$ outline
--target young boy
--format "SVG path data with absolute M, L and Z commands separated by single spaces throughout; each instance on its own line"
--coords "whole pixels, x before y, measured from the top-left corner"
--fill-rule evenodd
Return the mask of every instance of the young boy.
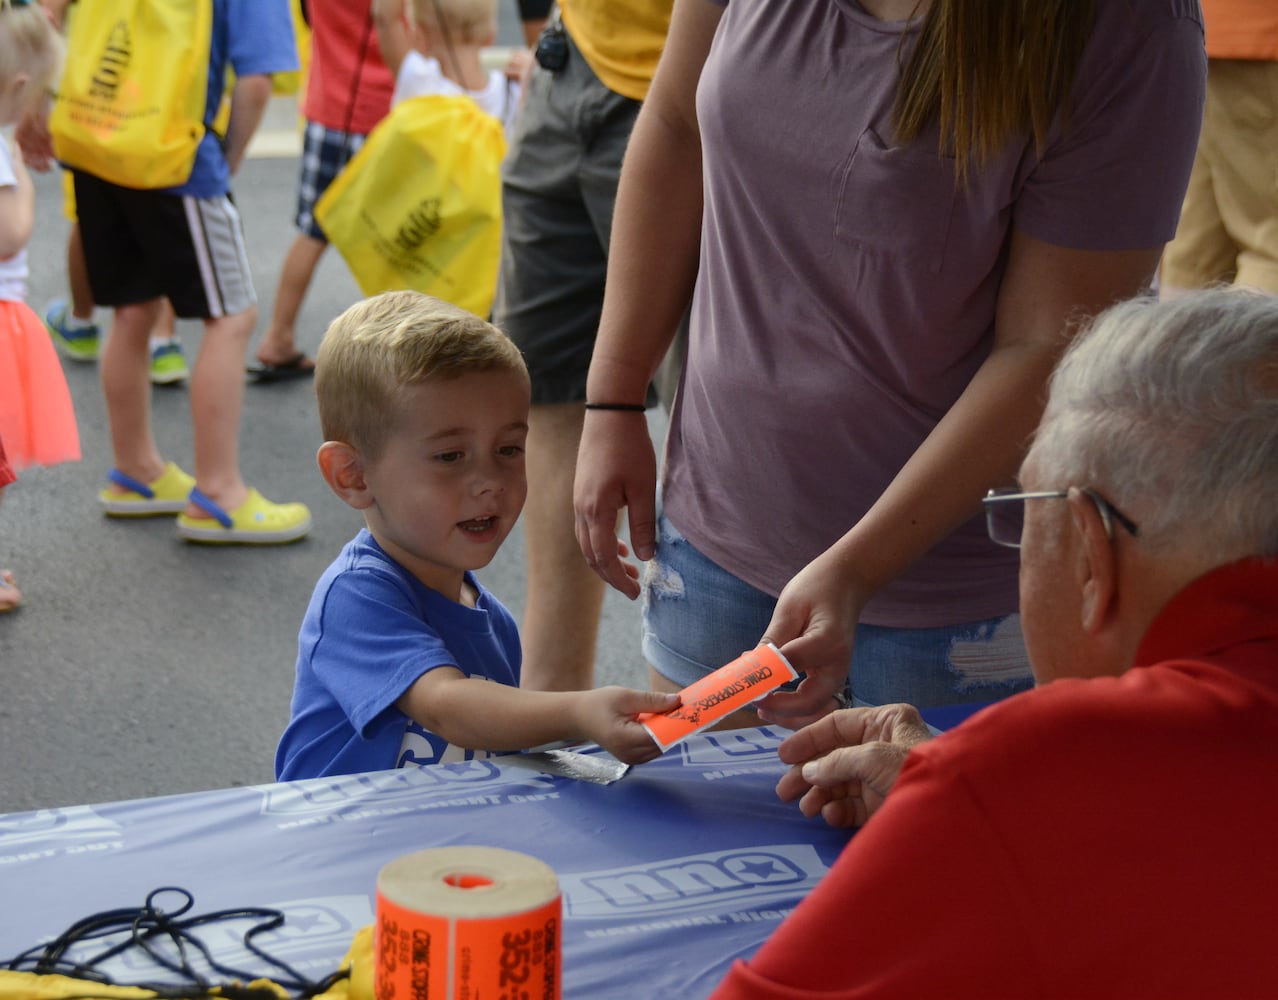
M 303 101 L 304 147 L 300 161 L 295 222 L 298 231 L 286 254 L 274 298 L 270 322 L 257 347 L 250 372 L 255 383 L 269 383 L 313 377 L 314 363 L 297 344 L 296 325 L 308 290 L 329 241 L 313 215 L 315 204 L 389 109 L 394 79 L 382 60 L 380 47 L 373 31 L 371 0 L 313 0 L 306 6 L 311 30 L 311 58 Z
M 416 292 L 398 290 L 357 303 L 332 322 L 317 356 L 316 390 L 324 440 L 317 457 L 322 475 L 339 498 L 364 513 L 365 525 L 319 580 L 302 625 L 291 719 L 276 752 L 276 776 L 286 780 L 466 759 L 563 740 L 593 740 L 628 764 L 657 757 L 658 749 L 635 715 L 677 707 L 678 696 L 613 687 L 574 692 L 519 690 L 521 655 L 517 628 L 510 614 L 473 574 L 492 560 L 520 514 L 526 495 L 524 453 L 531 388 L 521 354 L 503 333 L 465 310 Z

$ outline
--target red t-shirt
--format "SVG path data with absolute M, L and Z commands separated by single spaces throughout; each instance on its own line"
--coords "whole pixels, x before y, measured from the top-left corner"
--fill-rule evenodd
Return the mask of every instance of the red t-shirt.
M 1278 562 L 1247 561 L 1211 572 L 1181 592 L 1159 616 L 1139 649 L 1136 667 L 1119 678 L 1058 681 L 999 704 L 912 753 L 886 805 L 851 841 L 828 875 L 749 962 L 737 962 L 712 1000 L 896 997 L 1150 998 L 1275 996 L 1273 957 L 1278 931 Z
M 394 85 L 393 77 L 382 59 L 376 33 L 370 26 L 370 0 L 309 0 L 312 50 L 303 113 L 308 120 L 335 130 L 366 134 L 388 113 Z M 361 51 L 364 57 L 357 88 L 355 84 L 356 68 L 360 65 Z

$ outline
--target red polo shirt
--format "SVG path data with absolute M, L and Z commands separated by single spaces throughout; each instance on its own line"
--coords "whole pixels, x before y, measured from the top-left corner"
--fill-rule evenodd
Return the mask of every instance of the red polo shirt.
M 911 755 L 886 805 L 853 839 L 829 874 L 749 962 L 737 962 L 713 999 L 891 997 L 1184 998 L 1274 996 L 1278 989 L 1274 960 L 1278 926 L 1278 562 L 1254 560 L 1223 567 L 1197 580 L 1167 604 L 1140 645 L 1135 668 L 1119 678 L 1057 681 L 989 708 Z

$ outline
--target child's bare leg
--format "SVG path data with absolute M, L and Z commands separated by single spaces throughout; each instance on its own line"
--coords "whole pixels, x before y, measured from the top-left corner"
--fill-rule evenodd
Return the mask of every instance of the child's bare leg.
M 271 321 L 256 351 L 257 360 L 264 364 L 277 365 L 285 364 L 294 359 L 298 353 L 295 328 L 298 316 L 315 270 L 328 243 L 300 233 L 295 238 L 285 258 L 273 304 Z
M 160 300 L 160 306 L 156 321 L 151 333 L 152 340 L 172 340 L 176 335 L 176 328 L 177 318 L 173 307 L 167 298 Z
M 150 421 L 149 336 L 159 311 L 159 299 L 148 302 L 117 307 L 114 311 L 111 330 L 100 355 L 100 375 L 107 408 L 115 467 L 125 474 L 143 483 L 152 482 L 162 474 L 165 467 L 154 438 Z
M 66 259 L 72 318 L 91 323 L 95 310 L 95 301 L 92 293 L 80 230 L 78 223 L 74 223 L 69 230 L 66 253 Z
M 8 570 L 0 570 L 0 613 L 14 610 L 21 605 L 23 600 L 21 592 L 13 583 L 13 574 Z
M 0 569 L 0 612 L 12 611 L 22 603 L 22 594 L 14 584 L 12 572 L 6 569 Z M 2 500 L 6 487 L 0 487 L 0 500 Z
M 254 306 L 237 315 L 206 320 L 204 333 L 190 382 L 190 396 L 194 441 L 195 475 L 197 488 L 225 510 L 237 509 L 248 496 L 238 465 L 238 435 L 244 389 L 244 356 L 258 313 Z M 187 513 L 193 517 L 206 517 L 205 512 L 191 504 Z

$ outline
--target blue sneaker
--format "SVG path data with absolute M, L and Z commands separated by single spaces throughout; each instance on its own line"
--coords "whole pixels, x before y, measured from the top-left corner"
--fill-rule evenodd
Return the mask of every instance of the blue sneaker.
M 150 352 L 150 382 L 159 385 L 168 385 L 186 380 L 190 373 L 180 341 L 174 339 L 154 344 Z
M 82 362 L 92 362 L 97 360 L 100 340 L 100 327 L 95 323 L 84 325 L 70 325 L 74 322 L 67 300 L 57 299 L 49 304 L 45 311 L 44 320 L 55 346 L 62 355 L 71 360 Z

